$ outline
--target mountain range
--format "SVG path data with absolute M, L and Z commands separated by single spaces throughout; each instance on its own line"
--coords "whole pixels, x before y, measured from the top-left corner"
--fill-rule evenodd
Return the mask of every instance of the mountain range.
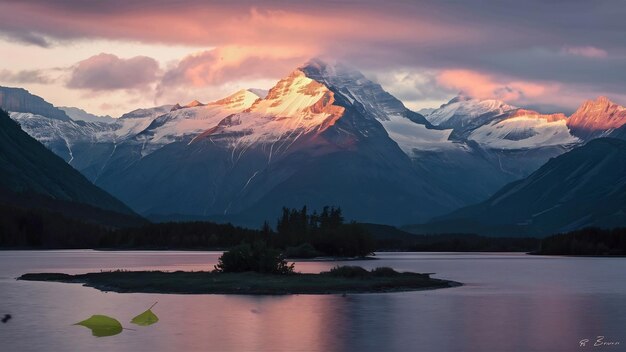
M 253 89 L 241 90 L 220 100 L 204 103 L 197 101 L 134 110 L 116 119 L 92 115 L 74 108 L 57 109 L 40 98 L 16 89 L 2 88 L 2 105 L 27 133 L 45 145 L 95 184 L 118 198 L 138 213 L 154 219 L 206 219 L 230 221 L 240 224 L 258 226 L 266 219 L 273 219 L 282 207 L 341 205 L 347 218 L 368 222 L 397 225 L 425 222 L 432 218 L 442 221 L 455 214 L 471 214 L 465 207 L 488 202 L 522 180 L 529 180 L 547 166 L 566 173 L 553 163 L 591 144 L 595 138 L 619 134 L 626 120 L 623 108 L 603 98 L 586 102 L 570 117 L 560 114 L 545 114 L 513 106 L 498 100 L 482 100 L 460 95 L 438 108 L 416 113 L 360 72 L 344 65 L 313 60 L 291 72 L 267 92 Z M 475 219 L 494 216 L 516 224 L 529 219 L 501 217 L 480 207 Z M 536 230 L 568 228 L 570 223 L 561 222 L 553 226 L 533 225 Z M 560 175 L 548 182 L 557 182 L 568 175 Z M 616 141 L 605 148 L 619 148 Z

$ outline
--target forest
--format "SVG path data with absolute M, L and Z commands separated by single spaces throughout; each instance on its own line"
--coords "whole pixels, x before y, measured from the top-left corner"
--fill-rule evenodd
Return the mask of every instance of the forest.
M 290 257 L 335 256 L 366 256 L 375 250 L 375 242 L 363 227 L 355 223 L 345 223 L 340 208 L 325 207 L 319 212 L 309 213 L 306 207 L 299 209 L 283 209 L 282 215 L 277 221 L 276 232 L 267 221 L 260 230 L 243 228 L 229 224 L 219 224 L 211 222 L 184 222 L 150 223 L 140 226 L 117 228 L 106 227 L 95 223 L 89 223 L 66 217 L 59 213 L 42 209 L 25 209 L 8 206 L 0 206 L 3 215 L 0 219 L 0 248 L 39 248 L 52 249 L 56 248 L 139 249 L 161 249 L 222 250 L 244 243 L 264 242 L 287 253 Z
M 537 254 L 548 255 L 579 255 L 602 256 L 622 256 L 626 255 L 626 228 L 603 229 L 597 228 L 585 228 L 583 229 L 565 233 L 553 235 L 542 240 L 540 250 L 536 252 Z
M 287 258 L 309 258 L 321 256 L 360 257 L 368 255 L 375 251 L 464 252 L 527 252 L 546 255 L 626 255 L 626 228 L 607 229 L 589 228 L 558 234 L 544 238 L 512 238 L 479 236 L 474 234 L 460 234 L 416 235 L 402 231 L 392 226 L 346 222 L 339 207 L 324 207 L 320 210 L 310 211 L 306 206 L 298 209 L 283 208 L 273 227 L 267 220 L 260 229 L 250 229 L 228 224 L 221 224 L 205 221 L 186 222 L 144 223 L 128 227 L 111 227 L 92 221 L 82 221 L 48 209 L 28 209 L 0 204 L 0 249 L 80 249 L 85 248 L 114 250 L 137 249 L 176 250 L 225 250 L 241 244 L 262 242 L 273 248 L 279 249 Z

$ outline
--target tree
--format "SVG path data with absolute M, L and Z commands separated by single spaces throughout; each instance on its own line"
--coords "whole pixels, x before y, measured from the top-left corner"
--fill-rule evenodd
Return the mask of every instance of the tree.
M 288 274 L 293 272 L 294 264 L 288 264 L 282 254 L 281 251 L 267 246 L 265 242 L 258 241 L 252 244 L 245 243 L 234 247 L 228 251 L 223 253 L 218 260 L 218 264 L 214 267 L 216 271 L 225 273 L 244 272 L 251 271 L 260 273 L 277 274 Z

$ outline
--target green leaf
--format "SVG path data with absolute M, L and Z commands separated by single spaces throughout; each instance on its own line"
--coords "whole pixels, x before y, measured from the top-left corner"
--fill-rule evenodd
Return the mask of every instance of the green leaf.
M 142 326 L 148 326 L 153 324 L 159 321 L 159 319 L 151 310 L 158 302 L 152 305 L 149 309 L 133 318 L 131 321 L 131 323 Z
M 73 325 L 80 325 L 91 329 L 93 336 L 100 337 L 111 336 L 116 335 L 122 332 L 123 328 L 121 324 L 118 320 L 104 315 L 92 315 L 91 317 Z

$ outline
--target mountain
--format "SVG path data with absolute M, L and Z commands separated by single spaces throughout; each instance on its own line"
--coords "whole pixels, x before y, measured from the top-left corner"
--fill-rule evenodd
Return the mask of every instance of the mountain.
M 265 219 L 272 220 L 283 206 L 299 207 L 305 204 L 318 208 L 326 204 L 341 204 L 348 217 L 383 222 L 401 223 L 410 218 L 420 218 L 455 207 L 459 202 L 417 174 L 409 158 L 388 135 L 376 116 L 365 112 L 362 106 L 336 88 L 314 79 L 308 73 L 313 68 L 304 66 L 282 79 L 262 99 L 249 91 L 241 91 L 228 98 L 200 107 L 175 110 L 155 119 L 150 127 L 118 148 L 144 148 L 144 144 L 132 143 L 137 140 L 155 143 L 158 130 L 170 131 L 177 126 L 193 126 L 200 124 L 205 130 L 201 133 L 190 130 L 158 148 L 149 149 L 145 155 L 124 167 L 112 164 L 107 166 L 96 183 L 117 195 L 143 214 L 164 215 L 179 214 L 224 219 L 257 226 Z
M 623 126 L 614 130 L 614 131 L 610 133 L 609 137 L 614 138 L 625 140 L 626 140 L 626 125 Z
M 510 111 L 505 115 L 489 123 L 487 123 L 473 130 L 467 135 L 467 139 L 475 141 L 485 148 L 507 150 L 524 150 L 557 146 L 564 146 L 562 147 L 574 146 L 581 143 L 581 140 L 571 134 L 567 126 L 567 117 L 561 113 L 553 114 L 542 114 L 535 111 L 523 109 L 517 109 L 514 111 Z
M 492 121 L 496 117 L 511 111 L 517 110 L 518 108 L 505 103 L 503 101 L 492 99 L 482 100 L 473 98 L 463 95 L 459 95 L 437 109 L 429 112 L 426 116 L 427 120 L 434 125 L 443 128 L 450 129 L 454 129 L 457 134 L 462 135 L 464 131 L 468 131 Z
M 95 186 L 82 175 L 37 141 L 21 130 L 19 125 L 11 119 L 4 111 L 0 110 L 0 176 L 0 202 L 7 205 L 23 208 L 42 208 L 65 213 L 73 217 L 83 217 L 83 220 L 101 222 L 107 221 L 107 225 L 114 224 L 136 224 L 144 222 L 136 214 L 121 202 L 102 190 Z
M 20 124 L 22 129 L 66 161 L 76 168 L 82 157 L 95 157 L 95 152 L 92 148 L 84 146 L 90 146 L 102 140 L 112 140 L 113 132 L 116 127 L 112 124 L 101 122 L 88 122 L 70 119 L 66 121 L 50 118 L 46 116 L 25 112 L 10 112 L 10 117 Z
M 546 115 L 533 111 L 519 108 L 494 99 L 483 100 L 460 95 L 438 108 L 426 113 L 425 118 L 436 128 L 446 130 L 448 135 L 447 142 L 458 147 L 444 152 L 433 153 L 422 150 L 416 152 L 413 157 L 414 161 L 429 177 L 444 182 L 443 188 L 454 192 L 468 204 L 480 202 L 508 183 L 527 176 L 553 157 L 560 155 L 581 143 L 579 139 L 571 135 L 565 123 L 566 116 L 560 114 Z
M 70 119 L 65 112 L 55 107 L 38 96 L 30 94 L 27 90 L 20 88 L 0 87 L 0 107 L 6 111 L 32 113 L 42 115 L 52 119 L 63 121 L 69 121 Z
M 485 149 L 504 150 L 524 150 L 555 146 L 569 146 L 581 143 L 581 141 L 570 133 L 567 124 L 567 117 L 563 114 L 542 114 L 535 111 L 519 108 L 494 99 L 481 100 L 465 96 L 459 95 L 437 109 L 427 114 L 426 118 L 434 125 L 441 128 L 452 129 L 450 139 L 460 141 L 474 141 Z
M 414 150 L 432 150 L 455 149 L 460 147 L 448 140 L 450 132 L 435 128 L 428 122 L 424 116 L 406 108 L 402 102 L 384 90 L 380 85 L 369 80 L 358 71 L 342 64 L 331 65 L 319 60 L 312 60 L 301 69 L 309 77 L 324 84 L 337 94 L 342 96 L 364 116 L 369 120 L 376 121 L 382 125 L 390 138 L 394 140 L 405 153 L 410 156 Z M 366 129 L 361 132 L 367 134 Z
M 535 111 L 519 108 L 494 99 L 481 100 L 465 96 L 459 95 L 437 109 L 426 113 L 425 117 L 431 124 L 440 128 L 452 129 L 451 139 L 461 141 L 474 140 L 480 145 L 488 149 L 531 149 L 541 147 L 561 145 L 568 146 L 578 145 L 595 138 L 607 136 L 614 130 L 626 124 L 626 108 L 615 104 L 605 97 L 599 97 L 595 100 L 589 100 L 583 103 L 569 118 L 562 114 L 542 114 Z
M 59 109 L 63 110 L 72 120 L 77 121 L 92 122 L 111 123 L 115 123 L 116 119 L 108 115 L 104 116 L 100 116 L 89 113 L 79 108 L 73 107 L 59 107 Z
M 548 158 L 526 151 L 520 154 L 526 159 L 532 159 L 532 166 L 521 171 L 511 168 L 503 167 L 502 157 L 487 152 L 479 145 L 472 141 L 453 139 L 454 129 L 444 129 L 429 122 L 427 118 L 406 108 L 403 103 L 384 90 L 380 85 L 369 80 L 359 72 L 341 64 L 331 65 L 318 60 L 312 60 L 304 69 L 307 75 L 325 84 L 344 97 L 365 116 L 380 123 L 388 135 L 410 159 L 416 172 L 433 186 L 444 190 L 455 198 L 455 204 L 470 204 L 483 200 L 500 187 L 531 172 Z
M 427 224 L 407 227 L 412 232 L 418 233 L 433 232 L 475 232 L 483 234 L 504 236 L 519 235 L 546 235 L 559 232 L 565 232 L 589 226 L 608 228 L 626 225 L 626 141 L 610 138 L 598 138 L 551 160 L 526 178 L 509 184 L 482 203 L 457 210 L 448 215 L 436 219 Z
M 565 115 L 544 114 L 515 107 L 496 100 L 479 100 L 461 96 L 424 115 L 411 111 L 400 101 L 358 71 L 344 65 L 312 60 L 279 81 L 269 91 L 241 90 L 223 99 L 206 103 L 196 100 L 188 103 L 133 110 L 110 123 L 53 119 L 32 113 L 11 112 L 11 116 L 22 125 L 23 129 L 64 159 L 98 186 L 119 198 L 138 212 L 154 219 L 205 219 L 233 221 L 240 224 L 257 226 L 267 219 L 272 221 L 283 205 L 288 207 L 341 205 L 347 217 L 361 221 L 398 225 L 419 222 L 486 199 L 508 183 L 526 177 L 550 159 L 581 145 L 583 141 L 570 133 Z
M 577 111 L 568 119 L 567 124 L 573 134 L 586 141 L 591 139 L 609 135 L 614 130 L 626 124 L 626 108 L 615 104 L 606 97 L 601 96 L 594 100 L 589 100 L 583 103 Z
M 58 121 L 31 113 L 10 113 L 27 132 L 39 140 L 98 185 L 119 197 L 142 214 L 180 218 L 215 218 L 246 222 L 257 226 L 264 220 L 274 218 L 282 206 L 322 206 L 328 204 L 342 205 L 348 217 L 398 224 L 414 218 L 422 219 L 464 205 L 465 201 L 439 188 L 438 182 L 425 179 L 407 156 L 412 146 L 428 150 L 458 148 L 447 140 L 448 132 L 435 129 L 420 115 L 409 110 L 399 101 L 357 72 L 343 67 L 328 67 L 332 74 L 321 70 L 319 61 L 296 70 L 261 97 L 252 90 L 243 90 L 223 99 L 206 104 L 194 103 L 135 110 L 123 115 L 112 124 L 80 121 Z M 412 138 L 403 128 L 421 132 Z M 347 90 L 349 81 L 357 82 Z

